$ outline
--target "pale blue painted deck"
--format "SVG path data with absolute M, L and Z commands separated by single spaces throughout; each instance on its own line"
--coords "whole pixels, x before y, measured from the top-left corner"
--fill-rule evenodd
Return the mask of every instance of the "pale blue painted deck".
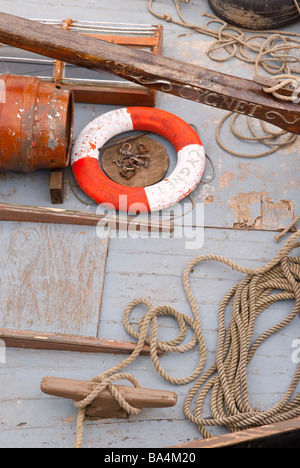
M 209 185 L 200 184 L 194 194 L 194 200 L 205 204 L 205 232 L 204 245 L 199 249 L 186 249 L 186 238 L 164 239 L 110 237 L 98 336 L 103 338 L 130 339 L 122 327 L 122 313 L 128 302 L 137 297 L 147 297 L 155 304 L 170 304 L 183 312 L 190 313 L 181 280 L 184 267 L 193 257 L 206 253 L 216 253 L 229 257 L 244 266 L 255 267 L 268 262 L 280 248 L 274 241 L 275 230 L 289 222 L 294 213 L 281 208 L 280 200 L 288 200 L 295 213 L 299 213 L 299 141 L 291 148 L 265 158 L 254 160 L 242 160 L 229 155 L 219 148 L 215 140 L 215 127 L 223 115 L 222 111 L 159 93 L 156 106 L 174 113 L 198 127 L 202 141 L 216 168 L 216 179 Z M 76 411 L 71 401 L 48 397 L 40 392 L 40 380 L 47 375 L 89 380 L 122 360 L 122 356 L 113 355 L 7 349 L 7 364 L 0 364 L 0 447 L 73 447 L 76 428 Z M 143 387 L 167 389 L 178 393 L 178 403 L 174 408 L 146 410 L 128 420 L 109 420 L 85 423 L 84 447 L 165 447 L 201 438 L 196 428 L 183 417 L 183 402 L 190 385 L 175 387 L 162 380 L 155 371 L 148 357 L 142 357 L 127 369 L 138 378 Z M 68 17 L 81 20 L 157 24 L 147 9 L 148 0 L 97 0 L 67 2 L 27 0 L 1 0 L 1 11 L 32 18 L 61 19 Z M 299 322 L 293 321 L 288 327 L 266 342 L 256 354 L 249 367 L 249 392 L 251 405 L 265 409 L 275 404 L 288 386 L 296 366 L 292 361 L 292 341 L 299 337 Z M 195 268 L 191 281 L 200 309 L 208 352 L 207 367 L 214 362 L 218 323 L 217 318 L 218 305 L 223 296 L 242 276 L 223 265 L 208 263 Z M 204 51 L 211 39 L 164 22 L 164 55 L 199 64 L 210 68 L 245 77 L 252 78 L 252 68 L 233 63 L 219 64 L 210 61 Z M 9 174 L 0 181 L 0 200 L 9 203 L 36 204 L 50 206 L 48 182 L 49 174 L 45 172 L 31 175 Z M 249 194 L 251 201 L 248 223 L 252 224 L 264 212 L 260 229 L 247 231 L 232 229 L 237 220 L 236 201 L 239 193 Z M 166 356 L 160 360 L 167 371 L 177 376 L 188 375 L 197 362 L 198 354 L 197 350 L 182 356 Z M 90 121 L 113 106 L 76 105 L 75 122 L 75 136 Z M 292 304 L 276 305 L 258 320 L 256 335 L 281 319 Z M 204 0 L 194 0 L 184 10 L 188 19 L 202 23 L 201 12 L 209 9 Z M 77 200 L 66 185 L 67 197 L 64 208 L 83 210 L 88 208 Z M 161 337 L 174 336 L 173 324 L 168 322 L 161 329 Z M 161 0 L 156 7 L 164 13 L 169 3 Z M 225 432 L 222 428 L 214 428 L 213 434 Z M 246 148 L 236 141 L 235 146 L 241 150 Z M 288 29 L 297 31 L 299 24 Z M 210 168 L 208 164 L 206 173 L 209 179 Z M 172 149 L 168 146 L 171 156 L 175 159 Z M 198 223 L 197 233 L 201 233 L 201 227 Z M 0 273 L 5 276 L 5 266 Z

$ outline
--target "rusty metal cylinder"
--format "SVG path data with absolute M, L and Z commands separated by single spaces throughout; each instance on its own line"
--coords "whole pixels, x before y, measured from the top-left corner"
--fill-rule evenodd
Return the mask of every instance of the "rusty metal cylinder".
M 41 169 L 62 169 L 69 165 L 73 134 L 74 100 L 72 91 L 54 83 L 43 81 L 35 77 L 27 76 L 0 75 L 0 170 L 4 171 L 31 172 Z

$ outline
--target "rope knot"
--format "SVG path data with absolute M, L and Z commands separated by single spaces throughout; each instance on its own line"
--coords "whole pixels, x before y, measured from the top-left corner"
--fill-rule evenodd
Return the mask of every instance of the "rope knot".
M 124 409 L 128 414 L 139 414 L 140 410 L 129 405 L 118 390 L 113 383 L 114 381 L 124 379 L 128 380 L 133 383 L 135 387 L 140 387 L 139 382 L 132 375 L 125 373 L 119 373 L 107 378 L 103 375 L 93 380 L 99 384 L 93 388 L 89 394 L 84 399 L 80 401 L 74 402 L 75 406 L 79 409 L 85 409 L 107 388 L 123 410 Z
M 173 20 L 172 16 L 169 14 L 164 14 L 163 17 L 164 20 L 168 22 L 172 22 Z
M 274 78 L 277 78 L 278 82 L 278 83 L 273 86 L 269 87 L 264 87 L 263 90 L 267 93 L 271 93 L 276 97 L 280 99 L 283 99 L 291 101 L 295 100 L 297 97 L 296 95 L 299 93 L 300 83 L 299 79 L 292 75 L 288 74 L 284 74 L 282 75 L 278 75 Z M 294 93 L 290 96 L 284 96 L 276 92 L 282 89 L 290 89 Z
M 121 380 L 125 379 L 131 382 L 134 386 L 139 388 L 141 387 L 137 379 L 131 375 L 127 373 L 119 373 L 107 378 L 107 374 L 102 374 L 91 381 L 95 382 L 99 382 L 84 399 L 80 401 L 74 402 L 75 407 L 78 408 L 77 431 L 76 439 L 75 448 L 80 448 L 82 444 L 83 430 L 83 426 L 86 416 L 85 412 L 87 407 L 106 389 L 108 389 L 119 405 L 128 415 L 137 414 L 141 413 L 141 409 L 133 407 L 127 402 L 113 383 L 113 382 L 117 380 Z

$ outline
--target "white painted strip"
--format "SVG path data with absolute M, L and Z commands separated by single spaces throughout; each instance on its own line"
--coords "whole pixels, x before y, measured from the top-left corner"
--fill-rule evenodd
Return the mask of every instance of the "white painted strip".
M 130 113 L 127 110 L 127 108 L 120 109 L 109 112 L 100 116 L 86 126 L 81 132 L 75 142 L 72 151 L 71 160 L 71 164 L 83 158 L 90 158 L 99 159 L 99 153 L 98 149 L 102 147 L 108 140 L 121 133 L 133 130 L 133 124 Z
M 195 144 L 188 145 L 178 152 L 178 161 L 176 167 L 169 177 L 154 185 L 145 188 L 146 195 L 148 199 L 151 211 L 159 210 L 170 207 L 181 200 L 196 188 L 200 181 L 204 171 L 205 165 L 205 151 L 202 145 Z

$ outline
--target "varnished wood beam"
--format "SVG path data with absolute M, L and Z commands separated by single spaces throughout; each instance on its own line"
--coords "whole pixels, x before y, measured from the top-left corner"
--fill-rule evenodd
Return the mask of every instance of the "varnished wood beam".
M 265 92 L 262 85 L 253 81 L 206 69 L 198 66 L 116 44 L 111 44 L 107 42 L 70 31 L 67 31 L 48 25 L 0 12 L 0 42 L 52 58 L 97 71 L 105 71 L 150 88 L 211 106 L 257 118 L 275 125 L 290 132 L 300 134 L 300 105 L 280 100 Z
M 249 429 L 231 433 L 216 437 L 208 438 L 210 439 L 197 440 L 178 445 L 171 447 L 176 449 L 187 450 L 205 448 L 282 448 L 300 448 L 300 417 L 296 418 L 265 425 Z
M 6 347 L 29 349 L 54 350 L 78 352 L 129 354 L 134 351 L 137 343 L 119 340 L 98 338 L 94 337 L 88 337 L 72 335 L 66 335 L 54 333 L 44 333 L 36 331 L 18 330 L 12 329 L 0 328 L 0 339 L 4 342 Z M 145 346 L 140 354 L 145 355 L 150 355 L 150 350 L 149 346 Z M 163 354 L 162 350 L 158 350 L 159 355 Z
M 29 206 L 6 204 L 0 203 L 0 221 L 34 222 L 43 223 L 65 224 L 76 225 L 94 226 L 101 225 L 106 226 L 114 230 L 129 230 L 145 232 L 174 232 L 174 222 L 160 221 L 144 220 L 137 216 L 127 217 L 124 215 L 98 215 L 93 213 L 73 211 L 57 208 L 53 208 Z

